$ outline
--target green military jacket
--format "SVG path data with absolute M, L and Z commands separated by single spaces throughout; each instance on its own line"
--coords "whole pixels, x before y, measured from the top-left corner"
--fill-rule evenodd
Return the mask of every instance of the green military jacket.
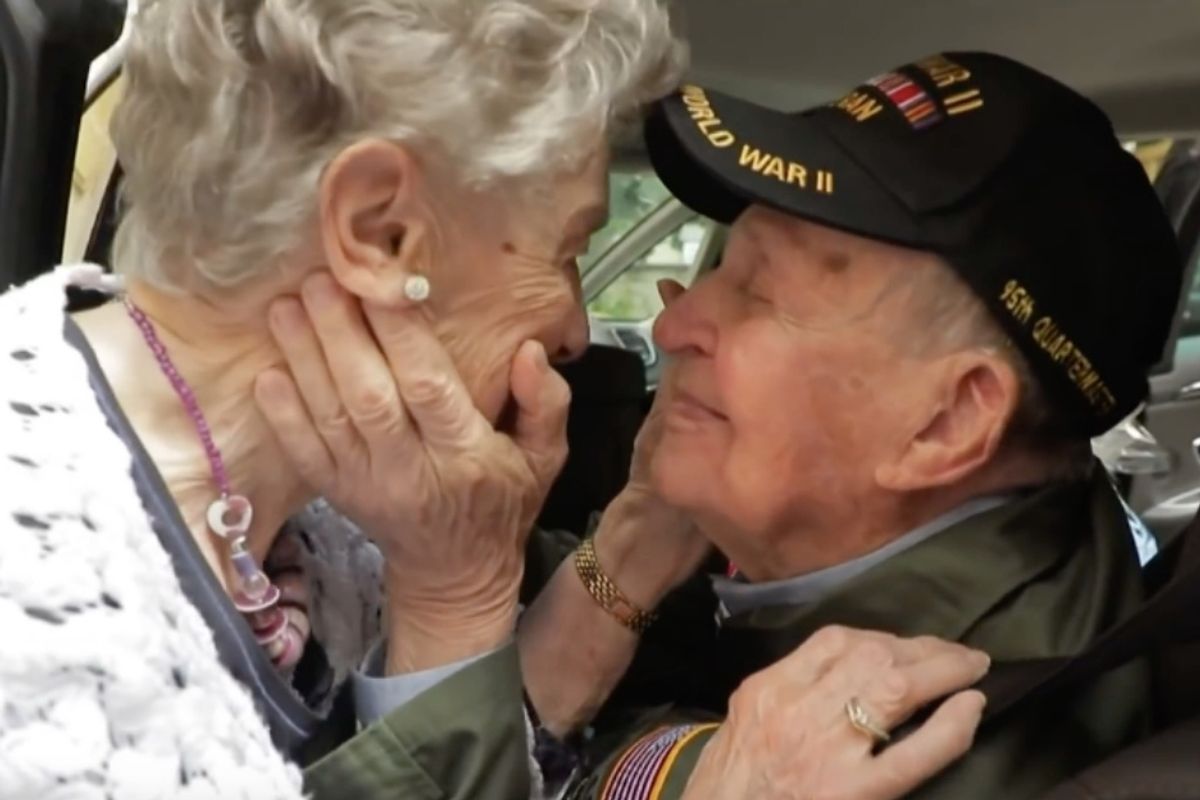
M 530 796 L 530 770 L 520 670 L 515 644 L 473 663 L 389 714 L 305 770 L 305 791 L 316 800 L 524 800 Z
M 1104 630 L 1136 608 L 1143 598 L 1142 580 L 1124 509 L 1101 469 L 1088 481 L 1052 486 L 963 521 L 860 575 L 811 606 L 765 608 L 724 621 L 708 641 L 693 635 L 685 642 L 651 643 L 655 656 L 636 660 L 627 682 L 598 719 L 584 766 L 569 795 L 578 798 L 679 798 L 691 769 L 714 730 L 730 693 L 744 677 L 790 652 L 820 627 L 833 624 L 888 631 L 905 636 L 932 635 L 984 649 L 998 662 L 1073 655 Z M 980 736 L 969 755 L 911 796 L 923 800 L 1034 799 L 1071 774 L 1141 736 L 1149 727 L 1150 682 L 1148 665 L 1136 662 L 1083 688 L 1025 708 Z M 696 629 L 696 623 L 676 613 L 659 622 Z

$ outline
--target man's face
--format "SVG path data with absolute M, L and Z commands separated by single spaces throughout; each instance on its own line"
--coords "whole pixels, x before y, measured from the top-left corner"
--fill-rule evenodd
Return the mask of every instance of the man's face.
M 607 218 L 607 151 L 599 151 L 580 171 L 555 178 L 547 190 L 550 195 L 521 199 L 495 192 L 478 199 L 467 211 L 459 205 L 453 227 L 443 232 L 443 252 L 429 305 L 435 314 L 437 331 L 481 412 L 493 422 L 500 416 L 509 397 L 510 364 L 519 346 L 532 338 L 543 343 L 551 360 L 560 361 L 579 356 L 588 345 L 588 324 L 581 297 L 578 257 L 585 251 L 591 235 Z
M 914 423 L 920 398 L 906 390 L 917 365 L 905 345 L 905 331 L 913 331 L 913 310 L 905 284 L 919 269 L 940 268 L 933 256 L 857 237 L 756 206 L 734 224 L 722 265 L 666 309 L 656 325 L 655 340 L 673 359 L 664 387 L 664 432 L 653 466 L 655 484 L 668 501 L 712 520 L 714 529 L 731 525 L 751 548 L 769 552 L 774 539 L 804 528 L 833 529 L 869 509 L 876 487 L 876 466 L 893 452 Z

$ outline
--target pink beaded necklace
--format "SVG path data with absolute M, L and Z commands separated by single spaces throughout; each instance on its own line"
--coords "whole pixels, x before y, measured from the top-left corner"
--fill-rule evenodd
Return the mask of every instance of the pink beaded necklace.
M 232 596 L 235 607 L 245 616 L 258 642 L 277 665 L 286 652 L 284 635 L 288 626 L 287 617 L 278 605 L 281 593 L 257 563 L 247 547 L 247 536 L 253 519 L 253 507 L 248 498 L 233 492 L 221 453 L 212 436 L 211 430 L 191 388 L 175 366 L 149 318 L 126 295 L 122 300 L 130 317 L 138 328 L 166 378 L 181 401 L 202 443 L 219 496 L 207 509 L 206 522 L 211 532 L 227 542 L 235 574 Z

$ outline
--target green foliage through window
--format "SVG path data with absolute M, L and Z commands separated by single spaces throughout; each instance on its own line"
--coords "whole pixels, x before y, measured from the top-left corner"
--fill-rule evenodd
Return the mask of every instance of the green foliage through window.
M 670 198 L 670 193 L 651 171 L 629 173 L 613 173 L 609 175 L 610 202 L 608 223 L 592 237 L 588 252 L 580 261 L 581 273 L 586 274 L 608 250 L 624 236 L 639 222 Z
M 639 258 L 589 304 L 589 310 L 592 315 L 603 318 L 634 321 L 648 320 L 657 316 L 663 308 L 657 288 L 658 282 L 663 279 L 673 279 L 686 286 L 694 279 L 701 247 L 709 233 L 711 224 L 698 217 L 692 217 L 669 234 Z
M 657 288 L 658 280 L 671 277 L 687 286 L 694 277 L 700 252 L 712 224 L 698 217 L 691 217 L 634 261 L 622 274 L 589 303 L 589 312 L 596 317 L 615 320 L 642 321 L 654 318 L 663 309 Z M 670 193 L 652 172 L 616 173 L 610 176 L 610 221 L 593 239 L 587 255 L 581 262 L 581 270 L 585 273 L 595 265 L 601 257 L 649 215 L 670 199 Z

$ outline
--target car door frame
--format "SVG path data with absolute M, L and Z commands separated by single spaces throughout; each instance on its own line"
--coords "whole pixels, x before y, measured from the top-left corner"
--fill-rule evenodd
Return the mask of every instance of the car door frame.
M 0 7 L 0 56 L 4 63 L 3 87 L 4 127 L 0 156 L 0 286 L 22 283 L 59 263 L 82 109 L 92 61 L 119 40 L 126 12 L 118 4 L 93 0 L 6 0 Z

